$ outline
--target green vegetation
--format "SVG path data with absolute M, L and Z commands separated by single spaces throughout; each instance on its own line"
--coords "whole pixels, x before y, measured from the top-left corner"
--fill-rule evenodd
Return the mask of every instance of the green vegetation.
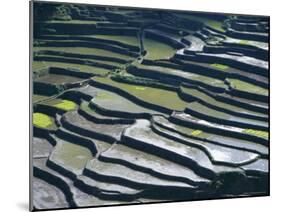
M 224 71 L 228 69 L 229 67 L 229 66 L 221 64 L 213 63 L 215 64 L 211 64 L 210 66 Z
M 225 32 L 225 29 L 223 27 L 223 23 L 218 21 L 212 20 L 207 20 L 206 18 L 206 22 L 203 23 L 207 25 L 210 27 L 222 32 Z
M 119 53 L 114 52 L 112 51 L 96 48 L 77 47 L 34 47 L 34 51 L 37 52 L 42 50 L 51 51 L 57 51 L 61 52 L 72 53 L 88 55 L 92 55 L 105 56 L 123 59 L 125 60 L 129 60 L 133 58 L 132 57 Z M 67 37 L 66 38 L 67 40 Z
M 97 88 L 96 87 L 96 90 L 98 94 L 90 101 L 96 104 L 105 109 L 110 110 L 119 111 L 123 111 L 131 113 L 158 113 L 140 106 L 129 100 L 115 93 L 105 90 Z M 82 103 L 81 106 L 82 108 Z
M 237 117 L 233 115 L 210 108 L 198 102 L 191 102 L 193 103 L 188 103 L 187 108 L 192 109 L 190 110 L 196 111 L 207 116 L 209 116 L 218 119 L 225 120 L 229 120 L 238 122 L 243 123 L 247 123 L 257 125 L 264 125 L 265 123 L 261 121 L 250 119 L 239 117 Z
M 80 107 L 80 109 L 90 114 L 96 114 L 96 112 L 94 108 L 89 107 L 89 102 L 83 101 L 82 101 L 79 107 Z
M 193 109 L 191 110 L 197 111 L 199 112 L 207 115 L 210 116 L 222 119 L 229 119 L 230 117 L 231 116 L 227 114 L 219 111 L 217 110 L 215 110 L 205 106 L 198 102 L 190 102 L 192 103 L 188 103 L 188 108 Z
M 60 109 L 62 109 L 66 111 L 74 110 L 77 106 L 76 103 L 75 103 L 72 101 L 66 100 L 62 100 L 61 102 L 54 105 L 56 107 Z
M 264 88 L 257 86 L 253 84 L 248 83 L 237 79 L 227 78 L 226 80 L 230 83 L 231 87 L 233 87 L 235 89 L 251 93 L 263 95 L 268 96 L 268 90 Z
M 100 75 L 104 75 L 111 71 L 108 70 L 108 69 L 97 67 L 92 66 L 88 65 L 83 65 L 70 63 L 58 62 L 51 62 L 41 61 L 36 63 L 43 63 L 41 64 L 45 66 L 43 67 L 55 67 L 68 69 L 74 69 L 74 70 L 82 72 L 95 74 Z M 33 69 L 34 72 L 40 72 L 40 69 Z
M 167 59 L 171 57 L 176 53 L 176 49 L 168 45 L 151 39 L 145 38 L 144 41 L 144 48 L 147 52 L 147 54 L 145 57 L 146 59 L 155 60 L 163 59 Z
M 201 130 L 194 130 L 191 134 L 191 135 L 196 136 L 200 135 L 202 132 Z
M 135 89 L 144 91 L 145 89 L 146 91 L 146 87 L 135 86 Z
M 249 134 L 264 138 L 268 139 L 268 137 L 269 133 L 265 131 L 262 131 L 250 129 L 246 129 L 244 130 L 243 131 L 243 132 Z
M 240 39 L 239 44 L 244 45 L 249 45 L 249 41 L 247 40 L 241 40 Z
M 54 84 L 56 84 L 71 83 L 78 82 L 84 80 L 84 79 L 76 77 L 65 75 L 49 74 L 47 74 L 43 76 L 38 78 L 38 79 L 35 80 L 38 82 L 44 82 Z
M 61 99 L 55 98 L 57 99 L 52 99 L 41 102 L 39 103 L 42 104 L 58 108 L 59 109 L 61 109 L 65 111 L 70 111 L 76 109 L 78 107 L 76 103 L 72 101 L 68 100 Z
M 180 111 L 184 110 L 187 104 L 187 103 L 180 99 L 177 94 L 176 92 L 155 88 L 143 86 L 137 86 L 130 84 L 123 83 L 117 82 L 109 78 L 95 77 L 94 80 L 98 82 L 116 87 L 129 93 L 144 101 L 148 102 L 165 107 L 175 110 L 180 110 Z
M 123 35 L 125 36 L 119 35 L 95 35 L 92 37 L 98 38 L 110 40 L 113 40 L 128 44 L 136 46 L 139 46 L 139 41 L 137 37 L 135 36 L 127 36 Z
M 45 114 L 41 113 L 33 113 L 33 125 L 40 128 L 50 129 L 54 124 L 53 120 L 52 119 L 52 118 Z
M 120 67 L 124 64 L 122 64 L 118 62 L 109 61 L 105 60 L 92 59 L 78 58 L 74 58 L 79 60 L 78 62 L 74 61 L 75 60 L 71 57 L 65 56 L 55 56 L 48 54 L 40 54 L 40 56 L 45 57 L 47 56 L 49 59 L 50 60 L 56 62 L 57 59 L 67 60 L 66 63 L 80 64 L 81 62 L 84 65 L 95 66 L 99 67 L 99 66 L 95 64 L 101 64 L 113 66 L 108 69 L 112 69 L 112 67 L 122 68 Z
M 158 116 L 153 118 L 156 122 L 162 124 L 178 131 L 188 136 L 192 136 L 200 138 L 207 138 L 211 135 L 203 131 L 199 130 L 195 128 L 191 128 L 182 126 L 180 125 L 174 124 L 168 121 L 166 118 Z
M 178 15 L 178 16 L 190 19 L 191 20 L 193 20 L 204 24 L 219 31 L 224 32 L 225 32 L 225 29 L 223 27 L 223 21 L 218 21 L 203 17 L 195 16 L 193 15 L 182 14 Z
M 32 70 L 35 71 L 40 71 L 40 70 L 48 68 L 48 66 L 44 63 L 46 62 L 40 61 L 33 61 L 32 64 Z
M 36 94 L 34 94 L 33 93 L 32 98 L 33 103 L 41 101 L 43 101 L 49 98 L 49 96 L 40 95 Z

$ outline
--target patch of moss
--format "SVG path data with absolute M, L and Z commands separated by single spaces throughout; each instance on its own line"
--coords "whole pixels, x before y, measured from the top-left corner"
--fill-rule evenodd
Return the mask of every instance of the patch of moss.
M 240 39 L 239 44 L 244 45 L 248 45 L 249 43 L 249 41 L 247 40 L 241 40 Z
M 41 128 L 49 128 L 54 124 L 52 120 L 48 115 L 41 113 L 33 113 L 33 125 L 38 127 Z
M 55 107 L 68 111 L 73 110 L 77 107 L 76 103 L 75 103 L 72 101 L 66 100 L 62 100 L 62 101 L 54 105 Z
M 140 86 L 135 86 L 135 89 L 143 91 L 147 88 L 146 87 Z
M 201 130 L 195 130 L 193 131 L 192 131 L 191 135 L 196 136 L 200 135 L 202 132 Z

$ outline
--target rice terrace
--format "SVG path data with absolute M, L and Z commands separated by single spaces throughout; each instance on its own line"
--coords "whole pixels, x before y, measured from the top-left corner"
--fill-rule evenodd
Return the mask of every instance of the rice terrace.
M 32 202 L 34 210 L 159 202 L 269 195 L 269 17 L 135 8 L 40 2 L 34 1 L 33 6 L 32 88 L 33 93 L 32 100 L 33 115 L 32 162 L 33 171 L 32 182 Z

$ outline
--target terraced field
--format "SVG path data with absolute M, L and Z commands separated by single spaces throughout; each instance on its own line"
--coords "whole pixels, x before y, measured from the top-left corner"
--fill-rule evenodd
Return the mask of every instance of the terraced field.
M 269 37 L 268 33 L 269 21 L 268 17 L 250 16 L 240 16 L 123 8 L 69 4 L 34 3 L 33 78 L 33 172 L 32 189 L 34 209 L 65 208 L 189 200 L 268 195 L 269 165 Z

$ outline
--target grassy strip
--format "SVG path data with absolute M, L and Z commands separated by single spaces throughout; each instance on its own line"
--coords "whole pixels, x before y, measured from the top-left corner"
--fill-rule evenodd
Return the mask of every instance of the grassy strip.
M 210 65 L 211 67 L 219 69 L 224 71 L 230 68 L 229 67 L 229 66 L 221 64 L 220 64 L 215 63 Z
M 240 39 L 239 44 L 244 45 L 249 45 L 249 41 L 247 40 L 241 40 Z
M 34 52 L 43 50 L 44 51 L 57 51 L 69 53 L 73 53 L 91 55 L 108 56 L 128 60 L 132 59 L 132 57 L 119 53 L 114 52 L 107 50 L 96 48 L 77 47 L 34 47 Z
M 243 130 L 243 132 L 248 134 L 253 135 L 264 138 L 268 139 L 268 137 L 269 133 L 265 131 L 261 131 L 252 129 L 247 129 Z
M 42 101 L 46 99 L 50 98 L 50 96 L 39 95 L 37 94 L 33 94 L 32 97 L 33 104 L 35 102 Z
M 118 41 L 124 43 L 135 46 L 139 46 L 139 41 L 137 37 L 136 36 L 114 35 L 95 35 L 92 37 L 96 38 L 100 38 L 102 39 L 113 40 Z
M 55 67 L 69 69 L 67 68 L 72 69 L 82 72 L 95 74 L 100 75 L 104 75 L 108 73 L 109 71 L 109 70 L 104 68 L 91 66 L 87 65 L 74 64 L 62 62 L 56 62 L 40 61 L 36 61 L 32 63 L 36 63 L 36 67 L 40 67 L 39 63 L 41 63 L 41 66 L 43 66 L 46 68 L 51 67 Z M 38 72 L 41 70 L 39 69 L 33 69 L 34 72 Z

